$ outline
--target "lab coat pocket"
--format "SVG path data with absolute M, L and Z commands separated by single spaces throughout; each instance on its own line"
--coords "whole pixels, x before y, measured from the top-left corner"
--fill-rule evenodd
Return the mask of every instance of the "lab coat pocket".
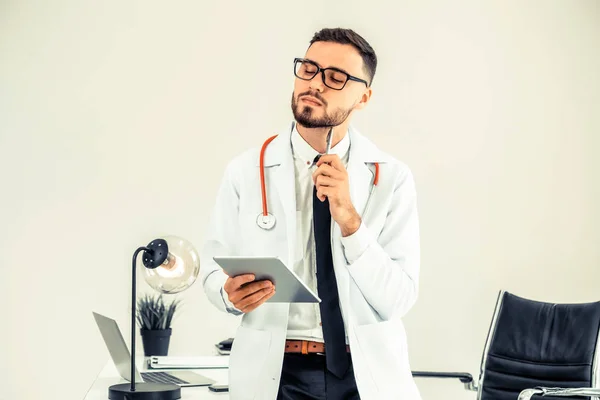
M 413 379 L 408 358 L 408 354 L 404 327 L 401 321 L 384 321 L 371 324 L 357 326 L 355 330 L 360 349 L 366 365 L 378 389 L 381 396 L 389 399 L 418 400 L 420 397 Z
M 229 365 L 229 384 L 230 398 L 236 400 L 253 399 L 259 387 L 264 386 L 261 379 L 270 347 L 271 339 L 271 332 L 254 329 L 243 326 L 239 326 L 234 339 L 231 351 Z

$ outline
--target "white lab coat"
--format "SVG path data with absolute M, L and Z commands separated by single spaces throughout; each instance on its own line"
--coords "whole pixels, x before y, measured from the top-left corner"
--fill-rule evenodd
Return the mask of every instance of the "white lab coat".
M 358 389 L 362 400 L 379 400 L 386 399 L 419 400 L 420 395 L 411 374 L 405 329 L 401 318 L 409 311 L 417 299 L 420 261 L 419 230 L 414 179 L 407 166 L 382 151 L 351 127 L 349 131 L 351 145 L 347 167 L 353 204 L 364 220 L 359 232 L 370 244 L 360 258 L 350 265 L 346 259 L 339 226 L 334 223 L 332 234 L 332 251 L 342 313 L 349 342 Z M 295 176 L 290 140 L 291 129 L 287 129 L 271 142 L 265 152 L 265 174 L 269 212 L 277 218 L 275 228 L 263 231 L 255 222 L 262 209 L 259 161 L 260 146 L 243 153 L 229 163 L 219 190 L 201 256 L 201 279 L 208 299 L 223 312 L 228 310 L 222 296 L 222 288 L 227 277 L 211 257 L 216 255 L 277 256 L 291 267 L 302 255 L 303 244 L 296 233 Z M 275 400 L 278 392 L 288 321 L 289 303 L 266 303 L 241 318 L 230 356 L 229 382 L 231 399 Z M 374 162 L 380 163 L 379 182 L 372 195 L 367 215 L 362 215 L 371 190 L 374 177 Z

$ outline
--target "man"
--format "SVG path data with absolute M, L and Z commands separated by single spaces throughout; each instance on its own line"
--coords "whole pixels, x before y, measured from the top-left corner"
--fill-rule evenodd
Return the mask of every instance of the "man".
M 417 299 L 420 257 L 418 221 L 414 180 L 408 167 L 382 151 L 350 126 L 351 116 L 370 101 L 377 59 L 372 47 L 354 31 L 346 29 L 323 29 L 314 35 L 304 57 L 294 60 L 295 85 L 292 97 L 293 125 L 264 146 L 264 165 L 265 199 L 271 224 L 264 230 L 261 170 L 261 146 L 241 154 L 228 165 L 216 202 L 203 251 L 201 278 L 208 298 L 220 310 L 242 316 L 230 357 L 230 394 L 232 399 L 393 399 L 412 400 L 421 399 L 411 374 L 404 328 L 401 318 L 410 310 Z M 255 281 L 253 276 L 228 277 L 212 259 L 214 255 L 277 256 L 320 296 L 320 304 L 268 303 L 276 289 L 270 281 Z M 332 127 L 331 152 L 326 154 L 326 138 Z

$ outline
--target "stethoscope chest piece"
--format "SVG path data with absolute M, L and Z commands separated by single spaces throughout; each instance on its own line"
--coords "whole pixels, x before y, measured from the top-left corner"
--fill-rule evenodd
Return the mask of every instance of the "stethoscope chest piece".
M 268 230 L 272 229 L 275 225 L 276 220 L 274 216 L 273 215 L 269 213 L 266 216 L 262 213 L 260 213 L 257 218 L 257 222 L 256 220 L 258 226 L 263 229 Z

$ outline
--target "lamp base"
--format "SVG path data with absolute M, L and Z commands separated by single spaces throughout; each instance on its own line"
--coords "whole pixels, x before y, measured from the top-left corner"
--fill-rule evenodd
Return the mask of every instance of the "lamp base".
M 131 392 L 131 383 L 113 385 L 109 387 L 109 400 L 175 400 L 181 398 L 181 390 L 180 386 L 171 384 L 153 383 L 142 382 L 138 383 L 136 382 L 135 387 L 135 391 Z

